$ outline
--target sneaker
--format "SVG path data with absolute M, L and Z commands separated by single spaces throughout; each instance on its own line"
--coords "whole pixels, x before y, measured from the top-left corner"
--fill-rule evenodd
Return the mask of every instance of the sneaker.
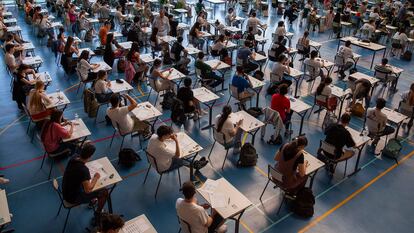
M 197 170 L 199 170 L 204 167 L 208 164 L 208 161 L 205 160 L 205 157 L 204 160 L 201 160 L 201 159 L 197 161 L 194 162 L 194 168 Z
M 0 184 L 6 184 L 10 182 L 10 180 L 6 178 L 2 177 L 0 177 Z
M 227 232 L 227 225 L 223 224 L 225 225 L 223 225 L 216 229 L 216 232 L 219 233 L 223 233 Z

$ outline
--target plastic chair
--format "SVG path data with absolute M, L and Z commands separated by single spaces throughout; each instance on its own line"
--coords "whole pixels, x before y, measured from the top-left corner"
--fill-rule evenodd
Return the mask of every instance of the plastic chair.
M 341 157 L 337 159 L 333 159 L 329 156 L 332 156 L 336 154 L 336 150 L 335 146 L 332 145 L 323 140 L 320 140 L 320 146 L 318 150 L 318 156 L 321 156 L 323 161 L 325 162 L 327 167 L 333 166 L 333 170 L 331 174 L 332 176 L 338 164 L 339 163 L 345 161 L 344 175 L 343 177 L 347 176 L 346 175 L 347 165 L 347 161 L 355 155 L 353 154 L 348 154 L 342 153 Z
M 214 126 L 213 128 L 213 134 L 214 142 L 212 146 L 208 156 L 208 160 L 212 161 L 210 159 L 210 157 L 216 143 L 217 142 L 221 145 L 223 146 L 226 151 L 226 152 L 223 163 L 222 164 L 222 171 L 228 155 L 229 149 L 233 148 L 234 146 L 233 142 L 227 143 L 226 142 L 225 135 L 222 133 L 217 131 L 217 130 Z

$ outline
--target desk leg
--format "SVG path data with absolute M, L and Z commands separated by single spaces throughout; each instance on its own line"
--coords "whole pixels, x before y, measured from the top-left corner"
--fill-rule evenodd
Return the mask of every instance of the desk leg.
M 107 202 L 108 208 L 108 212 L 112 214 L 113 213 L 113 209 L 112 204 L 111 195 L 113 191 L 116 186 L 116 183 L 109 191 L 108 199 Z
M 375 58 L 376 54 L 376 52 L 375 50 L 373 55 L 371 64 L 370 69 L 372 69 Z
M 359 163 L 363 148 L 364 148 L 365 144 L 359 149 L 357 160 L 355 166 L 354 172 L 348 175 L 348 177 L 350 177 L 354 175 L 359 172 L 360 168 L 359 167 Z
M 233 232 L 238 233 L 239 233 L 239 230 L 240 220 L 245 211 L 245 208 L 239 215 L 237 218 L 233 217 L 231 219 L 235 220 L 235 231 Z
M 297 94 L 299 86 L 300 79 L 294 78 L 294 79 L 296 83 L 295 92 L 295 96 L 293 97 L 298 98 L 300 97 L 297 95 Z
M 308 110 L 306 110 L 302 115 L 298 113 L 298 114 L 301 118 L 301 120 L 299 134 L 298 136 L 302 136 L 302 131 L 303 127 L 304 119 L 306 115 Z
M 338 118 L 338 122 L 340 120 L 343 107 L 343 104 L 345 100 L 344 96 L 343 98 L 339 98 L 340 102 L 341 102 L 340 105 L 339 113 Z
M 338 40 L 337 51 L 338 51 L 340 46 L 341 40 L 340 39 Z
M 317 169 L 313 174 L 311 178 L 309 188 L 312 189 L 314 180 L 316 175 L 318 171 Z
M 216 101 L 215 99 L 211 105 L 205 104 L 209 109 L 209 124 L 201 129 L 204 130 L 205 130 L 210 128 L 214 126 L 214 124 L 212 124 L 212 113 L 213 107 Z
M 402 124 L 402 122 L 400 122 L 397 126 L 397 128 L 395 134 L 395 138 L 399 137 L 398 136 L 398 133 L 400 128 Z
M 250 133 L 252 137 L 252 142 L 251 140 L 252 145 L 254 145 L 255 139 L 255 137 L 260 128 L 257 128 L 255 131 Z
M 256 107 L 260 106 L 259 105 L 260 93 L 262 88 L 257 89 L 259 90 L 255 90 L 257 96 L 256 99 Z

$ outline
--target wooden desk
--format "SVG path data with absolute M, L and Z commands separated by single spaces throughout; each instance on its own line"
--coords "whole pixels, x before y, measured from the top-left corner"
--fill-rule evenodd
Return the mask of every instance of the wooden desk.
M 133 88 L 128 82 L 127 83 L 124 79 L 120 79 L 124 82 L 123 83 L 119 83 L 114 80 L 109 83 L 111 84 L 109 88 L 113 93 L 115 93 L 128 92 L 134 89 Z
M 301 120 L 299 134 L 298 136 L 301 136 L 302 134 L 303 125 L 304 121 L 304 117 L 306 116 L 308 110 L 312 108 L 312 107 L 301 100 L 296 98 L 291 97 L 289 98 L 290 100 L 291 110 L 296 113 L 301 117 Z M 287 128 L 286 130 L 288 130 Z
M 371 139 L 360 134 L 362 133 L 350 127 L 346 127 L 347 131 L 348 130 L 352 137 L 355 143 L 355 147 L 358 149 L 358 153 L 357 160 L 355 166 L 354 172 L 353 172 L 347 176 L 349 177 L 352 176 L 357 173 L 360 169 L 359 167 L 359 163 L 362 152 L 363 149 L 367 142 Z
M 251 115 L 245 111 L 242 110 L 232 114 L 236 117 L 233 118 L 235 122 L 232 122 L 235 124 L 241 120 L 242 118 L 243 120 L 243 121 L 240 127 L 245 133 L 248 133 L 252 135 L 252 144 L 254 144 L 255 136 L 260 128 L 265 125 L 264 124 L 264 123 Z
M 117 183 L 118 183 L 123 180 L 122 179 L 121 177 L 107 157 L 104 157 L 99 159 L 88 162 L 86 165 L 88 167 L 90 174 L 92 178 L 96 172 L 100 173 L 100 178 L 92 190 L 93 192 L 105 188 L 109 190 L 109 196 L 107 201 L 108 203 L 108 209 L 109 213 L 113 213 L 111 197 L 111 194 Z
M 47 95 L 51 101 L 51 103 L 45 107 L 48 109 L 55 108 L 62 106 L 65 106 L 63 107 L 63 111 L 70 102 L 66 95 L 63 92 L 59 91 L 60 92 L 56 92 L 48 94 Z
M 199 102 L 204 104 L 205 105 L 209 108 L 209 121 L 208 125 L 202 128 L 202 130 L 208 129 L 214 126 L 214 125 L 212 122 L 212 110 L 215 103 L 217 99 L 221 98 L 220 97 L 211 91 L 204 87 L 199 87 L 201 88 L 193 89 L 193 92 L 194 98 L 198 100 Z
M 154 227 L 148 219 L 144 214 L 141 215 L 125 222 L 125 224 L 121 230 L 120 229 L 120 233 L 157 233 L 157 232 Z
M 135 117 L 141 121 L 147 121 L 152 122 L 151 127 L 153 133 L 154 131 L 154 126 L 159 117 L 163 114 L 149 102 L 147 101 L 148 102 L 143 102 L 138 104 L 138 106 L 134 109 L 132 110 L 132 114 L 136 116 Z
M 87 139 L 87 137 L 91 135 L 91 133 L 88 128 L 85 124 L 83 120 L 79 118 L 80 119 L 71 120 L 70 122 L 74 123 L 73 133 L 71 137 L 66 139 L 61 140 L 64 142 L 67 142 L 77 140 L 83 138 L 84 138 L 80 147 L 82 147 L 83 142 Z M 67 125 L 65 127 L 68 131 L 70 127 L 71 126 Z
M 215 180 L 208 179 L 204 185 L 196 191 L 225 219 L 230 219 L 235 220 L 235 233 L 239 233 L 239 228 L 240 220 L 243 214 L 248 207 L 252 205 L 252 202 L 224 178 L 219 179 L 214 181 Z M 219 203 L 215 200 L 219 200 L 224 198 L 224 206 L 223 203 Z
M 91 70 L 91 72 L 96 73 L 97 73 L 102 70 L 108 72 L 112 70 L 112 66 L 111 68 L 107 63 L 103 61 L 98 61 L 100 62 L 96 62 L 95 64 L 99 64 L 99 66 L 95 69 Z

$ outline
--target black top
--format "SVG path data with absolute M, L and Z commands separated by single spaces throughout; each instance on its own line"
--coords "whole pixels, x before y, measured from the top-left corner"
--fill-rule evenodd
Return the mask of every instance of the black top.
M 180 87 L 177 94 L 177 98 L 181 100 L 183 102 L 184 106 L 184 111 L 187 113 L 191 112 L 195 109 L 193 107 L 189 106 L 189 102 L 194 100 L 194 98 L 193 91 L 190 89 L 192 88 L 184 87 Z
M 91 179 L 90 175 L 89 170 L 83 162 L 79 160 L 79 156 L 71 159 L 68 164 L 66 168 L 63 176 L 62 187 L 62 192 L 64 200 L 72 203 L 76 201 L 78 196 L 83 192 L 84 192 L 82 182 L 86 181 Z
M 304 157 L 303 153 L 299 155 L 296 160 L 293 167 L 293 170 L 296 171 L 299 164 L 303 164 L 304 162 Z M 284 161 L 288 161 L 294 157 L 297 153 L 296 151 L 294 154 L 284 153 L 282 153 L 282 158 Z M 281 149 L 280 150 L 284 147 L 283 146 L 279 148 Z
M 174 37 L 177 37 L 177 28 L 179 23 L 177 22 L 179 21 L 171 20 L 169 21 L 170 27 L 170 35 Z
M 172 47 L 170 52 L 174 54 L 174 58 L 177 63 L 180 59 L 181 55 L 181 53 L 184 49 L 184 48 L 180 43 L 176 42 L 175 42 Z
M 328 127 L 325 131 L 326 138 L 325 139 L 326 142 L 336 147 L 337 154 L 342 154 L 342 150 L 344 146 L 351 147 L 355 146 L 355 143 L 351 135 L 347 129 L 343 126 L 343 125 L 335 123 L 328 126 Z

